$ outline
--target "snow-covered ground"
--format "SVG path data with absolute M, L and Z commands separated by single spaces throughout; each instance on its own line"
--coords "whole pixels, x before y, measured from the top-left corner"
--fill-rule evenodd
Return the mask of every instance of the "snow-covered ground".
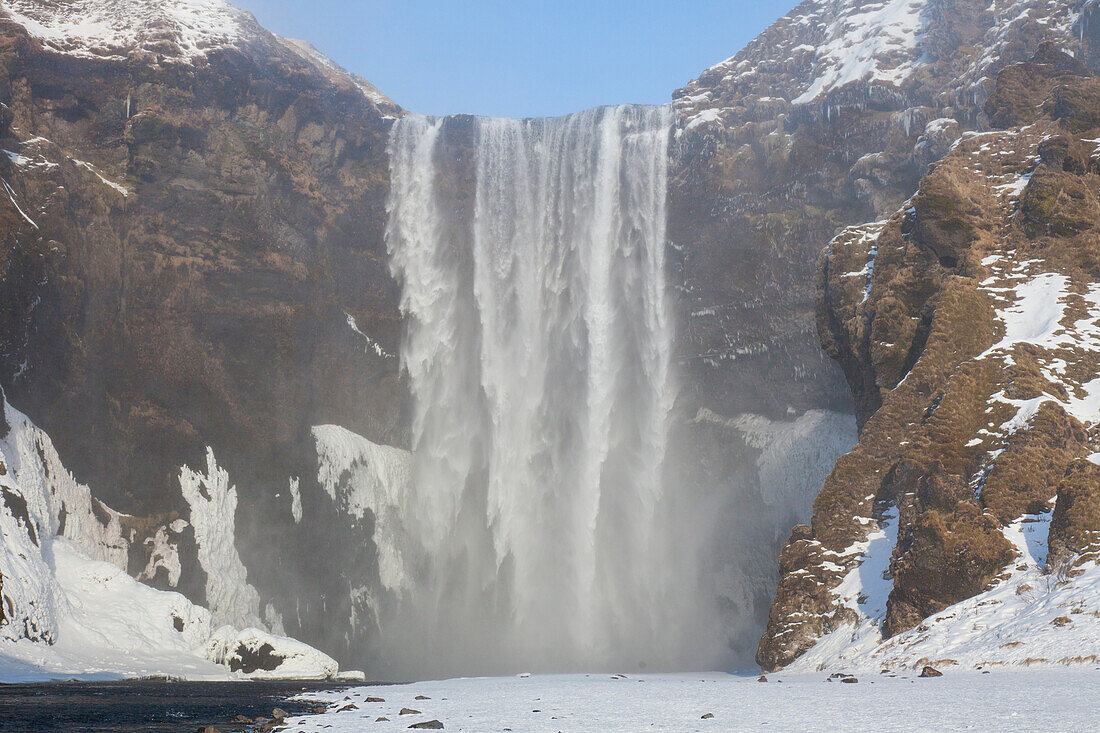
M 252 628 L 240 631 L 230 626 L 212 627 L 210 612 L 177 593 L 159 591 L 142 584 L 112 564 L 88 558 L 66 540 L 54 539 L 49 545 L 47 584 L 57 584 L 52 588 L 57 610 L 54 644 L 26 639 L 0 639 L 0 682 L 35 682 L 70 679 L 95 680 L 164 676 L 194 680 L 283 679 L 316 679 L 335 678 L 339 667 L 333 659 L 301 642 Z M 268 653 L 283 659 L 274 670 L 255 669 L 248 663 L 263 655 L 264 645 L 270 645 Z
M 848 574 L 837 590 L 844 602 L 856 610 L 860 624 L 842 626 L 826 636 L 787 669 L 793 673 L 842 670 L 878 673 L 883 669 L 919 670 L 928 663 L 942 670 L 987 670 L 1008 667 L 1051 667 L 1071 665 L 1091 669 L 1100 666 L 1100 565 L 1085 562 L 1076 574 L 1044 574 L 1050 513 L 1027 515 L 1005 528 L 1005 536 L 1012 542 L 1020 556 L 987 591 L 934 614 L 917 627 L 882 642 L 880 631 L 891 581 L 884 576 L 896 538 L 896 516 L 887 517 L 879 531 L 872 533 L 865 544 L 864 562 Z
M 828 679 L 827 674 L 773 675 L 765 685 L 752 677 L 714 673 L 628 676 L 600 674 L 460 679 L 307 694 L 302 697 L 332 704 L 334 712 L 288 720 L 292 731 L 404 731 L 414 724 L 437 720 L 449 731 L 599 732 L 775 730 L 810 731 L 943 731 L 966 730 L 1010 731 L 1037 730 L 1084 731 L 1096 730 L 1096 700 L 1100 698 L 1100 669 L 1089 669 L 976 672 L 949 674 L 939 678 L 877 675 L 859 677 L 856 685 Z M 402 715 L 402 707 L 421 712 Z M 385 702 L 366 702 L 368 697 L 382 698 Z

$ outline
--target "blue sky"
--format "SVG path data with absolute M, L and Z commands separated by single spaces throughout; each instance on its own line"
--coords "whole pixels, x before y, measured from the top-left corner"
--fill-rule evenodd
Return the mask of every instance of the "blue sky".
M 514 117 L 564 114 L 597 105 L 619 103 L 665 103 L 673 92 L 709 66 L 734 54 L 772 21 L 794 7 L 798 0 L 490 0 L 444 1 L 407 0 L 231 0 L 256 15 L 262 24 L 281 35 L 306 39 L 344 67 L 363 76 L 408 110 L 434 114 L 469 113 Z

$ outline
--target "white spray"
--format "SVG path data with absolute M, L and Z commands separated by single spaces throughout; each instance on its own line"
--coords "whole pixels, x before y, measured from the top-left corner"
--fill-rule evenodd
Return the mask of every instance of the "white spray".
M 633 668 L 683 664 L 684 634 L 695 634 L 685 613 L 695 575 L 679 557 L 662 512 L 666 444 L 675 390 L 671 370 L 672 324 L 664 274 L 668 138 L 673 115 L 667 107 L 620 106 L 595 109 L 562 118 L 532 120 L 406 117 L 395 124 L 390 145 L 392 179 L 387 241 L 394 272 L 403 285 L 402 308 L 408 326 L 401 356 L 413 395 L 411 482 L 398 507 L 406 534 L 401 547 L 385 549 L 404 558 L 406 577 L 393 608 L 382 614 L 383 656 L 391 668 L 411 675 L 579 668 Z

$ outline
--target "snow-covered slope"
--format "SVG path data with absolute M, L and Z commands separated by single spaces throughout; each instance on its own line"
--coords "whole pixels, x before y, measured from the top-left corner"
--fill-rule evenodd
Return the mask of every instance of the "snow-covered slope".
M 805 0 L 737 54 L 704 71 L 699 78 L 679 92 L 675 105 L 688 124 L 728 122 L 739 117 L 744 107 L 773 102 L 798 106 L 821 100 L 833 92 L 848 88 L 862 94 L 873 87 L 896 91 L 926 85 L 925 94 L 953 88 L 953 94 L 983 98 L 998 67 L 1021 59 L 1006 58 L 1039 34 L 1072 48 L 1081 32 L 1079 22 L 1094 0 L 1013 0 L 982 4 L 981 8 L 938 0 Z M 981 32 L 981 41 L 972 48 L 948 51 L 951 34 L 972 26 Z
M 139 51 L 185 62 L 192 62 L 213 50 L 235 45 L 243 39 L 246 28 L 256 26 L 250 15 L 221 0 L 45 0 L 6 0 L 3 5 L 13 19 L 54 50 L 81 57 L 119 60 Z
M 154 675 L 221 680 L 240 677 L 333 678 L 339 671 L 334 659 L 300 642 L 253 628 L 216 627 L 210 612 L 175 592 L 158 591 L 125 574 L 127 540 L 120 535 L 121 516 L 100 503 L 64 469 L 48 436 L 4 400 L 0 444 L 0 681 L 34 680 L 83 676 L 129 677 Z
M 354 86 L 387 116 L 399 114 L 399 108 L 368 81 L 341 68 L 307 42 L 274 36 L 260 26 L 252 15 L 223 0 L 4 0 L 0 6 L 10 19 L 21 25 L 50 51 L 80 58 L 117 61 L 142 60 L 162 65 L 203 63 L 211 53 L 226 49 L 245 50 L 252 46 L 276 50 L 282 49 L 307 62 L 334 84 Z
M 988 591 L 951 606 L 929 618 L 918 627 L 884 641 L 880 633 L 892 584 L 888 573 L 897 535 L 896 516 L 887 518 L 879 531 L 871 534 L 864 546 L 862 563 L 848 573 L 836 591 L 843 602 L 858 612 L 858 622 L 841 625 L 785 670 L 793 673 L 828 670 L 879 672 L 883 670 L 917 669 L 929 664 L 943 671 L 950 668 L 985 669 L 1008 666 L 1096 664 L 1100 659 L 1100 566 L 1089 561 L 1075 573 L 1044 573 L 1051 514 L 1025 516 L 1004 529 L 1019 557 Z
M 59 600 L 56 637 L 53 644 L 24 640 L 0 642 L 0 680 L 8 681 L 92 677 L 121 677 L 166 676 L 193 679 L 229 679 L 241 677 L 328 678 L 337 675 L 337 664 L 325 655 L 294 640 L 273 636 L 255 629 L 238 630 L 228 626 L 214 628 L 209 611 L 193 604 L 178 593 L 157 591 L 138 582 L 110 563 L 91 560 L 62 539 L 50 543 L 49 572 L 43 576 Z M 285 660 L 270 671 L 256 665 L 262 659 L 271 667 L 274 654 Z M 259 655 L 264 644 L 271 644 L 270 655 Z

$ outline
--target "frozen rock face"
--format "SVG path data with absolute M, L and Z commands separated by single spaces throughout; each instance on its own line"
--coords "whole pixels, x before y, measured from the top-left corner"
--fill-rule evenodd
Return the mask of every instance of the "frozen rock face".
M 78 481 L 96 487 L 96 497 L 134 517 L 121 520 L 127 544 L 109 551 L 129 557 L 119 565 L 157 588 L 178 590 L 226 620 L 292 631 L 347 657 L 362 639 L 328 614 L 347 619 L 352 583 L 343 572 L 363 563 L 354 518 L 340 514 L 317 482 L 311 425 L 339 424 L 378 442 L 405 445 L 404 396 L 395 357 L 400 319 L 382 239 L 388 170 L 384 151 L 389 126 L 401 110 L 362 79 L 347 74 L 308 46 L 270 35 L 245 14 L 218 0 L 110 0 L 106 2 L 13 2 L 0 10 L 0 150 L 0 238 L 0 385 L 51 437 Z M 219 517 L 232 532 L 207 534 L 200 562 L 195 506 L 184 497 L 183 484 L 221 486 L 206 464 L 208 447 L 237 495 L 236 516 Z M 82 532 L 83 513 L 69 513 L 63 534 Z
M 841 363 L 867 415 L 857 448 L 840 460 L 816 500 L 811 525 L 796 528 L 779 558 L 782 578 L 757 657 L 770 670 L 808 655 L 801 664 L 917 665 L 935 654 L 939 664 L 1025 663 L 1091 661 L 1079 650 L 1099 633 L 1094 616 L 1083 612 L 1097 576 L 1100 476 L 1093 462 L 1100 419 L 1100 312 L 1097 221 L 1100 181 L 1095 152 L 1100 122 L 1100 85 L 1082 62 L 1047 44 L 1032 60 L 1003 70 L 985 109 L 988 118 L 1009 128 L 965 135 L 923 179 L 915 195 L 887 223 L 845 230 L 832 242 L 822 265 L 819 322 L 825 348 Z
M 260 598 L 258 592 L 247 582 L 247 573 L 236 547 L 236 530 L 237 490 L 230 483 L 228 472 L 218 466 L 213 450 L 208 447 L 205 472 L 195 471 L 186 466 L 181 469 L 180 484 L 184 499 L 190 507 L 190 521 L 194 528 L 198 560 L 206 576 L 206 599 L 215 623 L 243 626 L 265 626 L 260 619 Z M 269 621 L 270 625 L 281 631 L 281 622 Z
M 791 483 L 801 498 L 780 504 L 774 498 L 791 493 L 756 471 L 767 449 L 739 426 L 752 426 L 752 415 L 794 428 L 809 410 L 851 414 L 862 424 L 879 406 L 873 375 L 845 367 L 846 375 L 820 349 L 814 311 L 821 291 L 815 268 L 825 245 L 848 226 L 848 239 L 876 242 L 876 223 L 888 219 L 912 196 L 929 164 L 941 158 L 963 132 L 989 126 L 983 106 L 999 69 L 1030 57 L 1047 38 L 1088 60 L 1095 44 L 1094 2 L 949 0 L 866 2 L 844 0 L 803 3 L 732 58 L 713 67 L 673 95 L 679 122 L 673 146 L 669 204 L 670 276 L 678 288 L 677 347 L 685 387 L 681 395 L 682 420 L 674 430 L 673 445 L 685 446 L 684 481 L 716 487 L 716 497 L 730 505 L 729 535 L 741 558 L 730 593 L 732 644 L 747 658 L 754 650 L 742 643 L 758 631 L 775 582 L 774 560 L 791 524 L 809 521 L 808 508 L 822 474 L 807 473 Z M 867 256 L 846 280 L 861 298 L 873 266 Z M 845 448 L 841 440 L 804 444 L 838 451 L 823 458 L 827 470 Z M 854 424 L 846 433 L 854 443 Z
M 135 676 L 156 674 L 197 678 L 270 677 L 295 678 L 333 678 L 339 670 L 334 660 L 301 642 L 251 628 L 241 631 L 229 626 L 216 627 L 210 611 L 194 604 L 179 593 L 156 590 L 138 582 L 124 571 L 128 560 L 126 535 L 136 541 L 132 518 L 116 513 L 92 497 L 88 488 L 77 483 L 61 463 L 48 436 L 1 397 L 3 432 L 0 442 L 0 567 L 4 574 L 0 589 L 0 680 L 37 680 L 88 674 Z M 159 531 L 157 541 L 162 563 L 174 548 Z

